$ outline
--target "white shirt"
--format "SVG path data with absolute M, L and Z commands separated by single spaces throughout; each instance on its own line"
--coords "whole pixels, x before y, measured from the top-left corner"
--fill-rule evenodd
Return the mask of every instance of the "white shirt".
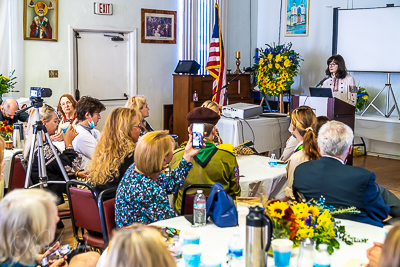
M 75 151 L 76 151 L 82 155 L 82 160 L 81 169 L 82 169 L 86 170 L 91 159 L 91 157 L 95 150 L 95 148 L 97 144 L 100 139 L 100 132 L 96 129 L 92 129 L 88 130 L 78 123 L 75 129 L 78 133 L 78 134 L 72 142 Z

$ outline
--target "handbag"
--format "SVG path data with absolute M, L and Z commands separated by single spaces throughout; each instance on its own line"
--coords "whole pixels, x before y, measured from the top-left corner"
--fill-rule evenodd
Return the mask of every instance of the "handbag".
M 225 191 L 223 187 L 220 183 L 215 183 L 211 188 L 210 194 L 206 204 L 207 211 L 206 218 L 211 217 L 211 220 L 219 227 L 229 227 L 238 225 L 238 219 L 237 210 L 232 197 L 228 195 Z

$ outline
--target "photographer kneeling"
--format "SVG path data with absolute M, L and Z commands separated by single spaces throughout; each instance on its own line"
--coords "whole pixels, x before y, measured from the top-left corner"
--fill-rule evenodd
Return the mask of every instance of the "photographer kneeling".
M 56 151 L 67 174 L 69 179 L 84 178 L 87 176 L 88 171 L 80 171 L 81 158 L 72 146 L 72 142 L 77 135 L 74 129 L 70 127 L 63 136 L 63 138 L 65 145 L 65 149 L 62 153 L 55 147 Z M 64 177 L 51 148 L 47 140 L 44 140 L 43 151 L 44 156 L 47 175 L 49 182 L 54 181 L 65 181 Z M 53 135 L 57 128 L 59 121 L 57 115 L 51 106 L 43 104 L 43 108 L 39 108 L 39 118 L 47 129 L 49 135 Z M 28 160 L 31 143 L 35 141 L 35 137 L 33 135 L 33 126 L 36 122 L 37 117 L 35 109 L 30 109 L 30 117 L 28 123 L 28 137 L 24 147 L 23 155 L 25 160 Z M 35 143 L 31 176 L 32 184 L 36 184 L 40 182 L 39 178 L 38 161 L 38 150 Z M 48 189 L 56 194 L 60 200 L 60 204 L 64 203 L 63 193 L 66 193 L 66 187 L 65 183 L 54 184 L 50 183 L 48 185 Z

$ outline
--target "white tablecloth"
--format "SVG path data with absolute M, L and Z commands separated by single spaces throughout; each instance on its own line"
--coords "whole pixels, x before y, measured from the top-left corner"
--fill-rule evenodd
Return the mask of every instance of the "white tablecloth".
M 239 207 L 239 227 L 220 228 L 209 222 L 206 227 L 192 228 L 191 225 L 183 216 L 153 223 L 153 225 L 172 227 L 181 230 L 195 230 L 201 233 L 200 245 L 204 248 L 203 253 L 214 253 L 222 256 L 227 254 L 228 250 L 228 245 L 233 234 L 234 230 L 239 230 L 242 239 L 245 243 L 246 234 L 245 219 L 248 213 L 248 209 L 244 207 Z M 367 243 L 354 243 L 351 247 L 340 241 L 340 249 L 336 250 L 331 257 L 331 267 L 343 267 L 352 258 L 367 260 L 366 255 L 366 250 L 373 245 L 373 241 L 382 242 L 384 241 L 384 232 L 382 228 L 346 220 L 341 220 L 342 224 L 346 227 L 346 232 L 350 234 L 352 237 L 361 238 L 368 238 Z M 292 253 L 292 257 L 290 262 L 290 266 L 297 266 L 297 259 L 298 253 Z M 268 257 L 268 266 L 274 266 L 274 262 L 272 257 Z M 180 267 L 185 265 L 181 259 L 176 266 Z M 222 266 L 227 266 L 226 264 Z
M 279 165 L 275 167 L 271 167 L 267 164 L 271 158 L 267 157 L 254 155 L 250 155 L 246 156 L 238 156 L 237 159 L 239 166 L 241 192 L 241 196 L 260 197 L 263 195 L 270 196 L 276 198 L 284 198 L 284 190 L 286 182 L 286 165 Z
M 223 142 L 232 144 L 234 147 L 242 143 L 247 140 L 250 141 L 254 141 L 256 150 L 260 153 L 277 149 L 285 146 L 286 141 L 289 136 L 288 130 L 290 122 L 290 118 L 286 117 L 272 118 L 262 117 L 255 119 L 249 119 L 243 120 L 221 117 L 217 125 L 218 130 Z M 254 133 L 255 140 L 253 140 L 253 135 L 252 130 Z

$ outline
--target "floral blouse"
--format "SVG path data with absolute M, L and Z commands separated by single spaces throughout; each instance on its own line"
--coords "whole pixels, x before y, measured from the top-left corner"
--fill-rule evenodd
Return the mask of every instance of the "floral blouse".
M 117 228 L 119 228 L 130 225 L 135 222 L 140 222 L 146 224 L 178 216 L 171 206 L 167 194 L 178 192 L 186 177 L 189 171 L 193 168 L 192 164 L 187 162 L 182 158 L 178 167 L 170 172 L 170 176 L 160 173 L 156 182 L 149 177 L 141 174 L 134 170 L 135 163 L 130 166 L 119 185 L 116 196 L 115 211 Z

